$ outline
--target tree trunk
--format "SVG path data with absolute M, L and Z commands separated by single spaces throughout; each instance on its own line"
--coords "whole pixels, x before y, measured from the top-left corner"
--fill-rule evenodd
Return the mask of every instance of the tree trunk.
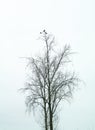
M 50 111 L 50 130 L 53 130 L 53 116 L 51 110 Z
M 53 130 L 53 116 L 51 108 L 51 99 L 50 88 L 50 84 L 48 88 L 50 89 L 48 89 L 49 101 L 49 117 L 50 119 L 49 118 L 50 122 L 50 130 Z
M 47 115 L 46 108 L 46 104 L 44 109 L 45 117 L 45 130 L 48 130 L 47 119 Z

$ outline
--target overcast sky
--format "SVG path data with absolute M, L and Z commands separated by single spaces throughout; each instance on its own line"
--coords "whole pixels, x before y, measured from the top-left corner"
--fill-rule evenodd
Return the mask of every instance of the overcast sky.
M 70 44 L 73 51 L 78 52 L 73 59 L 73 64 L 74 68 L 81 78 L 85 81 L 85 86 L 81 85 L 80 87 L 81 89 L 76 92 L 72 101 L 71 104 L 63 103 L 63 110 L 61 114 L 59 126 L 59 130 L 95 130 L 95 1 L 93 0 L 1 0 L 0 3 L 0 130 L 40 130 L 39 126 L 36 122 L 32 114 L 29 116 L 25 114 L 24 95 L 19 93 L 18 89 L 24 86 L 25 78 L 25 61 L 18 57 L 23 57 L 32 55 L 39 51 L 43 45 L 38 40 L 40 30 L 46 29 L 48 33 L 54 34 L 60 47 L 66 43 Z

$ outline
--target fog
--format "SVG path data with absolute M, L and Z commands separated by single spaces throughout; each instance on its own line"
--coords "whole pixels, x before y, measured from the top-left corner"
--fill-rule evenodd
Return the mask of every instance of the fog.
M 24 102 L 25 96 L 17 91 L 24 86 L 26 72 L 25 71 L 26 61 L 21 58 L 22 57 L 30 56 L 38 53 L 41 48 L 42 50 L 42 44 L 39 40 L 40 31 L 46 29 L 48 33 L 52 33 L 56 38 L 59 48 L 65 44 L 70 44 L 73 51 L 78 52 L 72 57 L 73 64 L 72 64 L 75 70 L 83 81 L 85 82 L 85 85 L 80 85 L 78 90 L 76 91 L 72 100 L 70 104 L 66 102 L 62 104 L 62 108 L 61 115 L 59 112 L 60 118 L 60 122 L 58 126 L 59 130 L 94 130 L 95 128 L 94 123 L 95 125 L 95 93 L 94 95 L 95 89 L 95 83 L 94 79 L 95 75 L 95 44 L 95 8 L 95 4 L 94 0 L 39 0 L 41 1 L 35 0 L 26 0 L 28 1 L 22 0 L 4 0 L 0 2 L 0 130 L 36 130 L 41 129 L 37 123 L 32 113 L 29 117 L 29 115 L 25 113 L 26 108 Z

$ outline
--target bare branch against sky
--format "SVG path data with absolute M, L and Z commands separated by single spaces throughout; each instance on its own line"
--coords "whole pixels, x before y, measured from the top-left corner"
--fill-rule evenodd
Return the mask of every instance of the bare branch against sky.
M 44 41 L 45 47 L 43 51 L 43 55 L 40 55 L 35 58 L 31 57 L 25 58 L 28 59 L 28 66 L 30 69 L 29 75 L 30 73 L 29 80 L 26 82 L 25 87 L 26 88 L 22 88 L 23 92 L 28 92 L 26 96 L 26 100 L 25 100 L 27 108 L 30 113 L 31 109 L 35 111 L 35 108 L 41 108 L 40 113 L 42 113 L 43 117 L 42 118 L 44 130 L 54 130 L 56 127 L 55 123 L 56 124 L 58 124 L 57 120 L 56 120 L 58 116 L 58 112 L 57 111 L 59 106 L 62 101 L 67 100 L 69 101 L 69 98 L 72 98 L 73 93 L 74 89 L 78 86 L 79 79 L 74 72 L 66 70 L 66 67 L 70 62 L 71 49 L 69 45 L 64 45 L 62 51 L 58 52 L 55 53 L 54 48 L 55 40 L 54 36 L 49 34 L 44 30 L 42 31 L 44 32 L 40 32 L 42 42 L 43 41 Z

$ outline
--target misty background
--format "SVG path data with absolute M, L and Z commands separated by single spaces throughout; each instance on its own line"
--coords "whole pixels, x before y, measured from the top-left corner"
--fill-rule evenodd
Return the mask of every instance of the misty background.
M 75 92 L 74 97 L 71 102 L 71 104 L 66 103 L 61 104 L 63 107 L 60 115 L 60 122 L 58 126 L 59 130 L 94 130 L 95 128 L 95 68 L 95 0 L 26 0 L 4 0 L 0 2 L 0 130 L 41 130 L 39 126 L 36 122 L 32 113 L 31 115 L 25 114 L 26 107 L 24 101 L 24 95 L 18 92 L 18 89 L 22 88 L 24 85 L 26 77 L 25 67 L 26 65 L 26 61 L 19 57 L 24 57 L 31 56 L 39 52 L 40 49 L 42 49 L 42 44 L 44 43 L 39 42 L 40 31 L 46 29 L 48 33 L 52 33 L 56 38 L 58 46 L 61 47 L 66 43 L 71 45 L 72 51 L 77 52 L 77 54 L 73 55 L 72 61 L 73 61 L 72 65 L 80 77 L 85 83 L 85 85 L 80 85 L 80 89 Z

